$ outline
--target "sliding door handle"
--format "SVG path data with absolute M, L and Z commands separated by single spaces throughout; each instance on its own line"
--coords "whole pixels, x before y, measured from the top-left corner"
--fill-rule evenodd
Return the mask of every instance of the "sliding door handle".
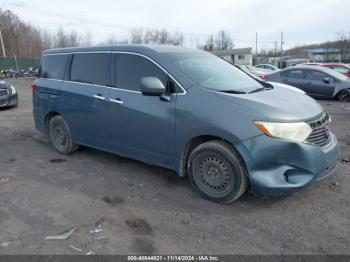
M 111 102 L 118 104 L 123 104 L 124 102 L 122 100 L 118 99 L 110 99 Z
M 102 100 L 105 100 L 106 98 L 99 94 L 95 95 L 93 95 L 94 98 Z

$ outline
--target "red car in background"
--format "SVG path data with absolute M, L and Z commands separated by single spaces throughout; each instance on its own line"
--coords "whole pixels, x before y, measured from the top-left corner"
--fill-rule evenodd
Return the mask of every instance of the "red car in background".
M 321 63 L 318 65 L 332 69 L 336 71 L 345 75 L 350 78 L 350 66 L 345 64 L 339 63 Z

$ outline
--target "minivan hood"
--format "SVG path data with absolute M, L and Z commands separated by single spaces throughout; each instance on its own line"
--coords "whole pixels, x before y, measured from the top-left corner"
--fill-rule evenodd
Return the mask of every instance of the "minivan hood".
M 302 93 L 275 83 L 271 83 L 274 88 L 270 90 L 264 90 L 259 92 L 248 94 L 230 94 L 219 92 L 214 92 L 220 97 L 231 102 L 254 110 L 264 115 L 266 121 L 277 122 L 289 122 L 304 121 L 316 118 L 324 112 L 324 110 L 321 105 L 308 95 Z M 264 119 L 255 119 L 259 121 Z

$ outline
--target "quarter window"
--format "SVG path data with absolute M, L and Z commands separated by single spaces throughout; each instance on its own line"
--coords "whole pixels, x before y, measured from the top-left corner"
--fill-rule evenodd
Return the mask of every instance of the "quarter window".
M 116 65 L 115 86 L 118 88 L 135 91 L 141 91 L 140 81 L 142 77 L 156 77 L 167 87 L 168 78 L 167 74 L 163 71 L 156 65 L 152 62 L 145 58 L 138 55 L 126 54 L 116 54 Z
M 65 68 L 68 56 L 69 55 L 44 55 L 41 62 L 40 76 L 41 78 L 45 78 L 63 80 Z
M 109 60 L 110 54 L 104 53 L 82 53 L 80 54 L 76 54 L 74 55 L 71 67 L 71 75 L 70 80 L 72 81 L 85 83 L 99 85 L 107 85 L 108 81 L 109 64 Z

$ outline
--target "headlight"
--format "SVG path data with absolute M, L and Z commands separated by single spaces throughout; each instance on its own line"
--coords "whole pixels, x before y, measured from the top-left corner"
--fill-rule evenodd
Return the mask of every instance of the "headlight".
M 306 123 L 305 122 L 289 123 L 278 123 L 272 122 L 254 121 L 255 125 L 265 134 L 271 137 L 286 139 L 295 141 L 300 142 L 304 142 L 310 134 L 312 131 L 311 127 Z
M 12 94 L 16 94 L 16 90 L 11 84 L 10 89 L 11 87 L 11 92 Z

